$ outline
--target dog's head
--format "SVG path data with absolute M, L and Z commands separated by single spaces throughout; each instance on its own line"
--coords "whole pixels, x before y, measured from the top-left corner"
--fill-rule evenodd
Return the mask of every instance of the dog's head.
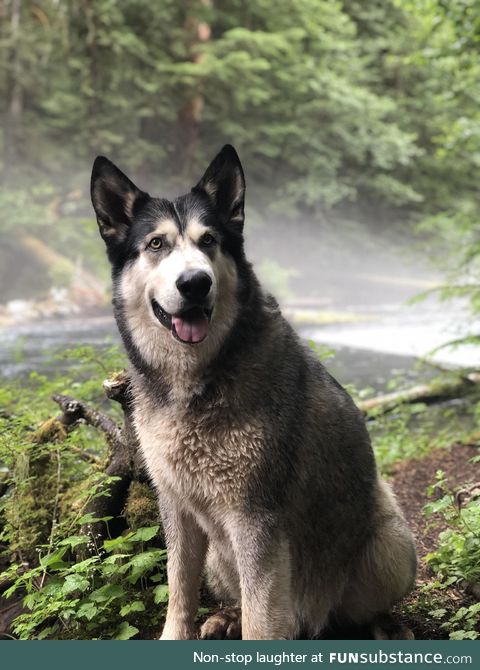
M 113 270 L 114 296 L 117 318 L 129 332 L 129 336 L 145 361 L 150 364 L 158 364 L 158 349 L 187 348 L 195 345 L 201 351 L 213 353 L 233 323 L 237 308 L 238 260 L 243 257 L 243 231 L 245 182 L 241 164 L 234 148 L 227 144 L 210 164 L 202 178 L 191 192 L 172 201 L 152 197 L 139 189 L 114 165 L 105 157 L 98 157 L 93 165 L 91 193 L 101 235 L 105 242 Z

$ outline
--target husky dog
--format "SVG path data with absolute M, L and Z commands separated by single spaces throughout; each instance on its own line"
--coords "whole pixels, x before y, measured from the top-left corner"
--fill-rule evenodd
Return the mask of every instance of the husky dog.
M 243 236 L 245 180 L 235 148 L 227 145 L 220 151 L 196 186 L 188 194 L 171 201 L 143 193 L 105 157 L 95 159 L 90 194 L 112 267 L 114 312 L 131 364 L 134 424 L 147 470 L 157 490 L 168 553 L 169 604 L 162 639 L 194 639 L 202 573 L 220 600 L 237 604 L 206 621 L 199 635 L 206 638 L 239 637 L 246 639 L 284 639 L 319 636 L 332 616 L 358 624 L 371 624 L 377 637 L 409 637 L 410 632 L 401 626 L 382 625 L 392 607 L 413 587 L 416 567 L 415 550 L 411 534 L 388 486 L 379 478 L 363 417 L 347 393 L 331 376 L 283 318 L 275 299 L 262 290 L 244 253 Z

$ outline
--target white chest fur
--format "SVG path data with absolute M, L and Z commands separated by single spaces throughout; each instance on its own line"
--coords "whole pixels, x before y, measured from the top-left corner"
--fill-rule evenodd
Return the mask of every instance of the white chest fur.
M 137 406 L 134 411 L 134 422 L 147 468 L 154 483 L 161 490 L 166 487 L 178 496 L 183 497 L 193 504 L 208 505 L 222 502 L 232 505 L 239 501 L 248 483 L 249 477 L 263 454 L 264 432 L 259 421 L 237 417 L 228 409 L 224 407 L 208 415 L 197 415 L 183 408 L 174 405 L 155 409 Z

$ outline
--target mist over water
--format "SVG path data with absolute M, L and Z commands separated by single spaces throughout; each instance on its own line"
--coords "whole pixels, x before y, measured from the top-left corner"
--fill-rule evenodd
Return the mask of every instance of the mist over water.
M 466 301 L 459 299 L 446 302 L 440 301 L 435 290 L 442 282 L 440 270 L 431 262 L 441 251 L 421 243 L 412 234 L 401 236 L 376 222 L 369 226 L 335 219 L 322 227 L 302 221 L 295 226 L 284 224 L 268 227 L 269 236 L 260 235 L 253 249 L 251 236 L 246 244 L 252 258 L 256 259 L 261 276 L 267 258 L 287 269 L 288 290 L 280 293 L 280 302 L 305 337 L 340 348 L 347 348 L 407 357 L 411 359 L 427 357 L 438 364 L 465 367 L 480 364 L 478 348 L 466 345 L 440 348 L 447 343 L 463 337 L 478 326 L 471 319 Z M 276 293 L 273 278 L 267 274 L 261 278 Z M 427 293 L 423 300 L 415 301 L 416 296 Z M 315 311 L 323 314 L 324 319 L 316 319 Z
M 333 217 L 323 224 L 304 219 L 292 222 L 268 221 L 264 224 L 250 229 L 247 221 L 245 233 L 247 253 L 263 280 L 273 292 L 284 285 L 279 281 L 275 287 L 275 280 L 285 271 L 288 290 L 286 295 L 280 295 L 280 299 L 316 304 L 325 308 L 354 308 L 358 306 L 374 306 L 399 304 L 416 294 L 434 286 L 438 281 L 438 276 L 409 240 L 382 227 L 358 223 Z M 278 273 L 261 272 L 263 267 L 268 271 L 270 266 L 267 260 L 278 267 Z
M 320 223 L 303 218 L 293 221 L 267 215 L 249 220 L 247 211 L 245 234 L 247 254 L 262 282 L 278 299 L 286 316 L 303 337 L 333 348 L 337 353 L 326 365 L 344 383 L 382 388 L 396 371 L 406 372 L 414 379 L 418 374 L 414 369 L 416 360 L 445 342 L 459 336 L 456 323 L 465 324 L 466 310 L 461 303 L 440 304 L 434 296 L 413 306 L 405 302 L 419 293 L 433 288 L 439 281 L 438 275 L 427 265 L 425 256 L 403 237 L 379 224 L 361 224 L 337 217 Z M 73 314 L 52 319 L 21 322 L 0 329 L 0 362 L 3 374 L 9 377 L 27 374 L 32 368 L 50 373 L 67 364 L 52 359 L 52 351 L 88 343 L 100 348 L 120 340 L 108 304 L 100 312 Z M 436 354 L 435 361 L 450 365 L 471 365 L 475 351 L 464 347 L 460 351 L 444 350 Z M 108 261 L 103 255 L 103 245 L 92 217 L 89 235 L 93 233 L 99 254 L 98 267 L 106 271 Z M 5 294 L 14 295 L 18 272 L 4 278 L 10 284 Z

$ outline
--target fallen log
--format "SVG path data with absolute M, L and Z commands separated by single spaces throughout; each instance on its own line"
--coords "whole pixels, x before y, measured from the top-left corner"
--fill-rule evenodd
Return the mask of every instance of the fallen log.
M 464 376 L 453 379 L 442 379 L 436 380 L 428 384 L 421 384 L 405 390 L 389 393 L 369 399 L 357 402 L 357 405 L 362 412 L 367 413 L 374 411 L 386 412 L 401 404 L 424 403 L 431 404 L 445 400 L 459 397 L 468 391 L 471 387 L 480 383 L 480 373 L 473 372 Z
M 137 440 L 131 418 L 131 402 L 129 380 L 126 372 L 121 372 L 104 381 L 103 388 L 108 398 L 119 403 L 123 411 L 123 425 L 118 425 L 112 418 L 96 409 L 87 403 L 67 395 L 55 394 L 51 397 L 59 406 L 61 413 L 44 421 L 37 429 L 33 431 L 30 438 L 33 443 L 60 442 L 66 439 L 67 435 L 81 423 L 91 425 L 103 434 L 109 447 L 107 460 L 73 445 L 69 446 L 80 458 L 97 465 L 107 478 L 111 478 L 106 485 L 107 495 L 95 496 L 86 507 L 84 513 L 96 519 L 112 517 L 108 530 L 104 522 L 93 522 L 85 525 L 84 532 L 94 538 L 96 544 L 101 546 L 102 540 L 110 533 L 119 534 L 125 527 L 124 512 L 139 507 L 139 500 L 151 495 L 145 489 L 151 488 L 144 471 L 137 446 Z M 137 517 L 141 510 L 137 509 Z M 136 484 L 132 490 L 131 484 Z
M 107 485 L 108 494 L 93 498 L 85 510 L 85 514 L 90 514 L 92 518 L 101 519 L 107 517 L 113 517 L 108 530 L 116 535 L 123 530 L 124 523 L 121 517 L 124 510 L 130 485 L 138 477 L 136 438 L 131 426 L 129 404 L 129 385 L 128 378 L 123 372 L 105 381 L 104 387 L 107 397 L 120 403 L 124 413 L 124 425 L 121 427 L 109 417 L 83 402 L 69 396 L 57 394 L 52 397 L 62 410 L 60 420 L 67 431 L 82 421 L 102 431 L 110 448 L 107 463 L 103 471 L 107 478 L 112 478 Z M 101 544 L 108 534 L 106 526 L 103 522 L 93 522 L 85 525 L 84 531 L 95 539 L 95 544 Z

